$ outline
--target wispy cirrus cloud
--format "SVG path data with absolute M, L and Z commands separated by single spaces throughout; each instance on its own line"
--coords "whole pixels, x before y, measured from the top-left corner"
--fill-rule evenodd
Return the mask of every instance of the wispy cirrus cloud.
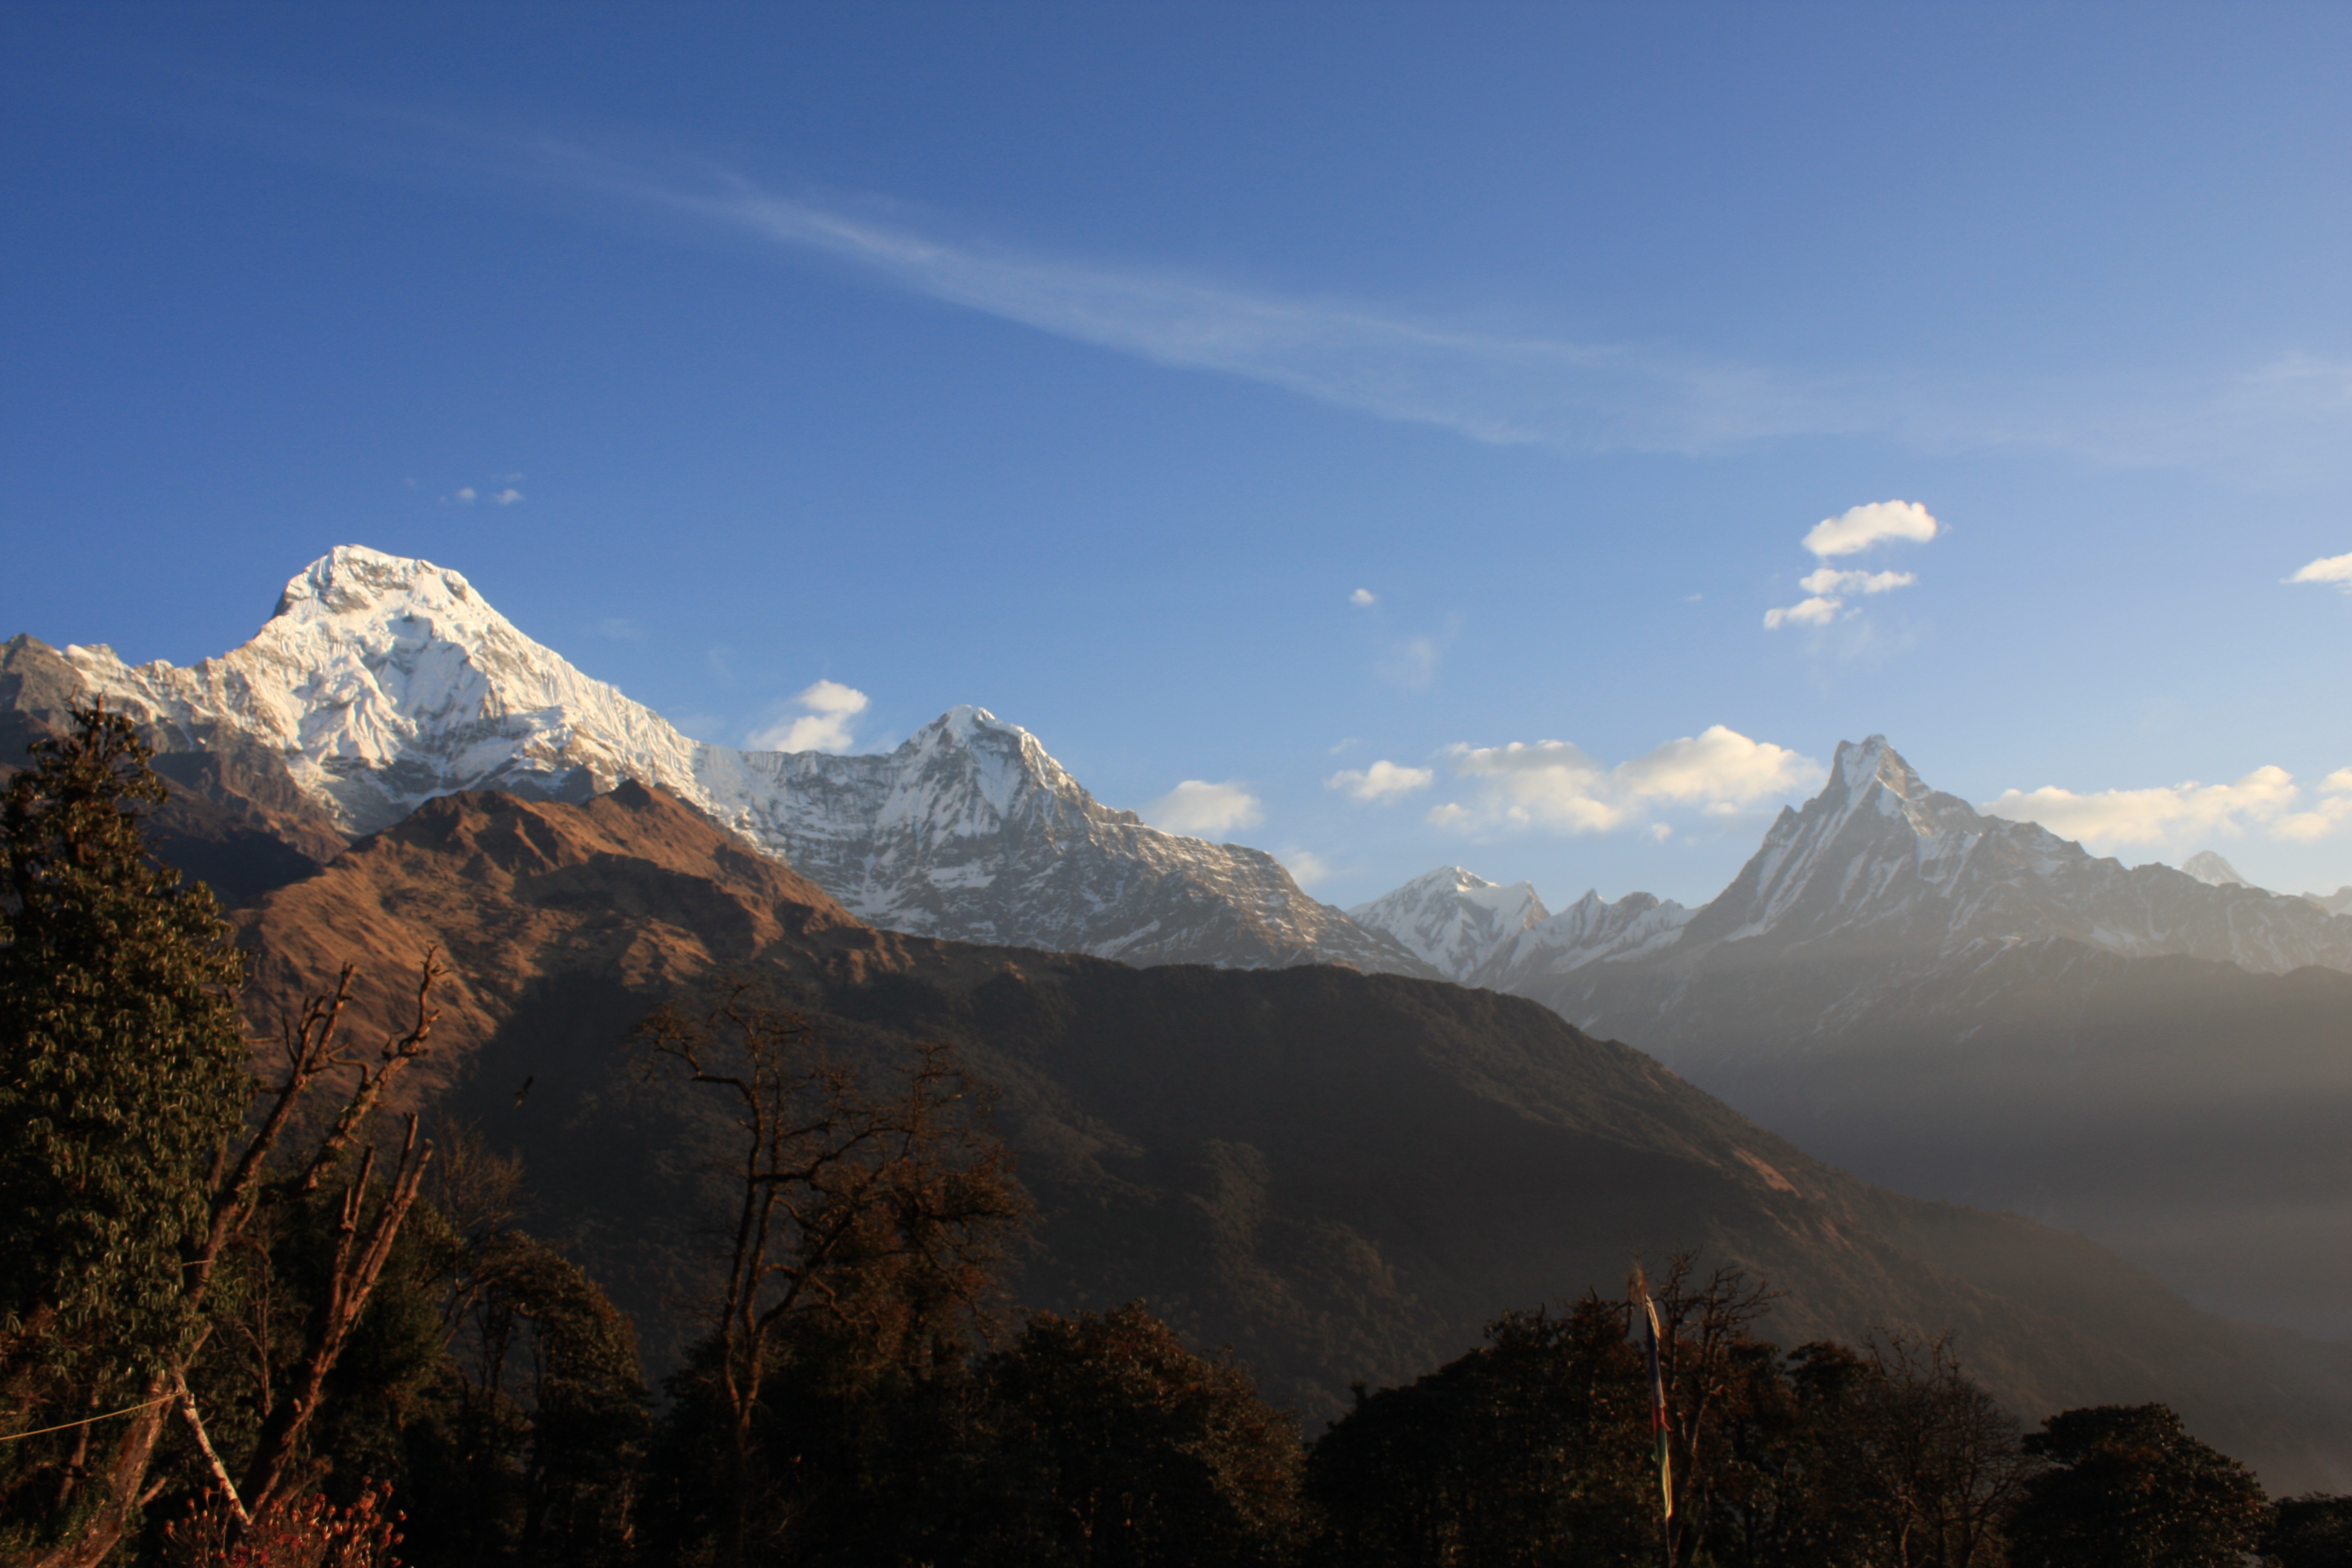
M 1698 454 L 1783 437 L 1865 435 L 1934 452 L 2021 447 L 2059 451 L 2113 467 L 2201 468 L 2267 481 L 2352 467 L 2352 360 L 2296 349 L 2212 373 L 2080 378 L 1954 376 L 1946 366 L 1811 366 L 1762 363 L 1662 341 L 1581 341 L 1516 322 L 1469 327 L 1430 311 L 1204 278 L 1172 268 L 1113 264 L 960 233 L 948 220 L 887 199 L 778 188 L 705 154 L 489 129 L 477 121 L 417 106 L 252 90 L 225 117 L 305 158 L 341 160 L 400 178 L 581 196 L 603 206 L 749 236 L 786 256 L 824 259 L 910 292 L 1156 363 L 1247 379 L 1372 416 L 1433 426 L 1486 443 Z M 319 133 L 332 120 L 346 128 L 341 141 Z

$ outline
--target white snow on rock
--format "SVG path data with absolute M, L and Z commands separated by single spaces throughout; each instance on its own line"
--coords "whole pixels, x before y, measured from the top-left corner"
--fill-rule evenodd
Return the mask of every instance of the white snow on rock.
M 1308 898 L 1269 854 L 1162 832 L 1097 802 L 1024 730 L 975 707 L 954 708 L 887 756 L 748 752 L 691 741 L 657 715 L 521 634 L 452 569 L 344 545 L 292 579 L 271 618 L 246 646 L 184 669 L 161 662 L 131 668 L 103 646 L 63 650 L 84 681 L 120 710 L 163 726 L 176 746 L 200 750 L 216 736 L 245 734 L 282 754 L 297 784 L 352 835 L 379 831 L 436 795 L 483 788 L 581 800 L 631 777 L 675 795 L 822 885 L 854 912 L 887 929 L 961 940 L 1092 952 L 1136 963 L 1202 962 L 1248 967 L 1329 961 L 1423 975 L 1432 971 L 1399 943 Z

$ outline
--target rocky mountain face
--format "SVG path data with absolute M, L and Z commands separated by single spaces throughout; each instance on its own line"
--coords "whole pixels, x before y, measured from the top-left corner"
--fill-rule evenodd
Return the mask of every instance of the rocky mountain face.
M 879 1068 L 921 1040 L 950 1040 L 1003 1092 L 995 1114 L 1039 1209 L 1017 1300 L 1064 1312 L 1142 1297 L 1200 1343 L 1227 1343 L 1310 1423 L 1343 1408 L 1349 1381 L 1399 1382 L 1461 1351 L 1496 1310 L 1622 1286 L 1628 1259 L 1696 1245 L 1788 1292 L 1766 1328 L 1779 1341 L 1949 1331 L 1972 1372 L 2030 1420 L 2062 1405 L 2166 1400 L 2206 1438 L 2259 1466 L 2273 1489 L 2343 1486 L 2352 1465 L 2352 1398 L 2344 1353 L 2202 1316 L 2145 1274 L 2086 1242 L 2020 1218 L 1905 1198 L 1831 1168 L 1624 1047 L 1595 1040 L 1523 998 L 1325 965 L 1276 972 L 1151 967 L 877 931 L 804 879 L 660 792 L 632 784 L 578 804 L 483 791 L 436 798 L 312 874 L 240 910 L 236 937 L 257 958 L 248 1005 L 258 1026 L 326 982 L 345 956 L 371 965 L 352 1037 L 396 1026 L 408 967 L 435 947 L 452 967 L 435 1056 L 412 1099 L 524 1157 L 539 1233 L 569 1237 L 635 1313 L 656 1357 L 675 1358 L 688 1331 L 675 1313 L 707 1268 L 708 1151 L 730 1128 L 689 1084 L 642 1080 L 628 1031 L 655 1002 L 693 994 L 715 974 L 758 976 L 814 1019 L 835 1047 Z
M 268 622 L 242 647 L 188 668 L 126 664 L 105 646 L 51 651 L 26 637 L 10 644 L 12 659 L 38 668 L 42 691 L 95 694 L 140 719 L 165 752 L 164 772 L 234 771 L 301 824 L 292 847 L 314 862 L 352 837 L 391 827 L 429 799 L 476 788 L 577 802 L 630 778 L 667 791 L 761 848 L 801 868 L 863 918 L 895 930 L 1094 953 L 1135 963 L 1205 963 L 1248 968 L 1329 962 L 1411 973 L 1433 973 L 1400 943 L 1307 897 L 1271 855 L 1162 832 L 1096 801 L 1025 731 L 974 707 L 952 710 L 886 757 L 747 752 L 691 741 L 655 713 L 522 635 L 454 570 L 343 546 L 291 580 Z
M 2122 867 L 2032 825 L 1989 817 L 1927 784 L 1882 738 L 1839 747 L 1831 780 L 1801 810 L 1784 810 L 1730 887 L 1694 912 L 1635 895 L 1608 907 L 1588 895 L 1585 926 L 1539 943 L 1552 919 L 1457 960 L 1456 977 L 1537 998 L 1586 1029 L 1641 1046 L 1689 1079 L 1840 1163 L 1906 1190 L 2027 1212 L 2110 1241 L 2207 1305 L 2336 1335 L 2352 1330 L 2352 1165 L 2334 1128 L 2352 1110 L 2352 1061 L 2338 1024 L 2352 995 L 2352 921 L 2247 885 L 2214 856 L 2182 869 Z

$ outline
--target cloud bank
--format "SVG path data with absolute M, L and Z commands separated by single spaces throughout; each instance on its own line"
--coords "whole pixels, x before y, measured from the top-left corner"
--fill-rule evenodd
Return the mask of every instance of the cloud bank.
M 2305 793 L 2286 770 L 2266 764 L 2231 783 L 2208 785 L 2190 781 L 2178 785 L 2078 794 L 2051 785 L 2029 792 L 2011 789 L 1979 807 L 1985 814 L 2036 823 L 2101 853 L 2126 847 L 2176 850 L 2251 835 L 2291 842 L 2305 842 L 2330 836 L 2352 819 L 2352 769 L 2336 770 L 2320 782 L 2316 799 L 2305 804 Z
M 1450 750 L 1454 773 L 1472 786 L 1465 801 L 1442 803 L 1427 815 L 1431 823 L 1480 832 L 1532 828 L 1577 835 L 1643 826 L 1661 807 L 1694 808 L 1705 816 L 1728 816 L 1767 799 L 1816 788 L 1827 776 L 1822 764 L 1783 747 L 1753 740 L 1717 724 L 1697 735 L 1671 741 L 1637 758 L 1606 768 L 1571 743 L 1555 741 L 1479 748 L 1460 744 Z M 1649 823 L 1657 837 L 1667 824 Z
M 766 751 L 846 752 L 855 747 L 850 722 L 870 705 L 867 695 L 831 679 L 820 679 L 792 698 L 786 707 L 802 710 L 797 716 L 786 715 L 748 734 L 746 743 L 751 749 Z

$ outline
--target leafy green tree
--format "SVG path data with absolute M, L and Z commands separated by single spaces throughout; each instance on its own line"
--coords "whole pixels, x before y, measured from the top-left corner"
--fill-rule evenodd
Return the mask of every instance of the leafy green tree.
M 63 1539 L 103 1511 L 118 1534 L 137 1506 L 119 1483 L 142 1465 L 165 1418 L 170 1373 L 202 1331 L 202 1312 L 186 1288 L 182 1245 L 208 1221 L 209 1174 L 247 1106 L 247 1047 L 236 1014 L 241 959 L 226 942 L 216 900 L 148 858 L 142 820 L 165 795 L 133 728 L 121 715 L 81 710 L 76 734 L 33 742 L 34 766 L 10 779 L 0 809 L 0 1429 L 11 1436 L 133 1405 L 126 1415 L 0 1447 L 0 1502 L 16 1551 Z M 90 1476 L 102 1464 L 115 1485 Z
M 2012 1526 L 2013 1561 L 2023 1568 L 2236 1568 L 2259 1542 L 2270 1510 L 2261 1487 L 2244 1467 L 2192 1437 L 2168 1406 L 2154 1405 L 2080 1408 L 2052 1416 L 2024 1440 L 2027 1452 L 2047 1460 L 2050 1468 L 2029 1483 Z
M 141 825 L 165 793 L 131 725 L 96 706 L 76 710 L 77 732 L 33 745 L 35 767 L 10 779 L 0 803 L 0 1552 L 33 1568 L 94 1568 L 141 1531 L 148 1504 L 208 1488 L 223 1500 L 233 1533 L 267 1526 L 280 1510 L 302 1508 L 321 1469 L 313 1445 L 340 1359 L 356 1343 L 430 1157 L 412 1115 L 390 1177 L 379 1180 L 372 1143 L 346 1171 L 388 1089 L 427 1047 L 435 966 L 420 977 L 415 1026 L 370 1058 L 345 1052 L 336 1039 L 352 974 L 285 1028 L 283 1076 L 267 1086 L 255 1079 L 236 1010 L 242 971 L 210 893 L 153 861 Z M 258 1313 L 268 1326 L 279 1285 L 308 1301 L 296 1327 L 285 1313 L 253 1345 L 257 1379 L 225 1405 L 217 1400 L 215 1330 Z M 347 1091 L 302 1152 L 286 1159 L 285 1137 L 322 1082 Z M 288 1255 L 279 1243 L 309 1227 L 313 1246 Z
M 974 1563 L 1072 1568 L 1171 1568 L 1280 1563 L 1294 1555 L 1300 1537 L 1298 1487 L 1303 1455 L 1294 1419 L 1265 1404 L 1248 1373 L 1226 1361 L 1195 1354 L 1139 1302 L 1105 1312 L 1034 1316 L 1010 1347 L 982 1358 L 975 1370 L 984 1410 L 979 1483 L 971 1500 L 966 1560 Z

